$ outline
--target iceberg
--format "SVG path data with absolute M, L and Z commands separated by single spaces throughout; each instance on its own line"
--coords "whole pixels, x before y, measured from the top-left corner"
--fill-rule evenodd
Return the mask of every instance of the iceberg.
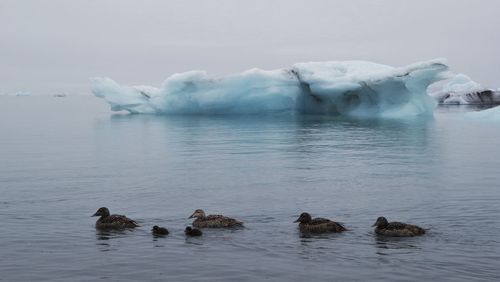
M 13 96 L 24 96 L 24 97 L 28 96 L 32 96 L 32 93 L 28 91 L 17 91 L 19 92 L 10 93 L 6 95 Z
M 500 104 L 500 92 L 485 88 L 472 80 L 467 76 L 463 74 L 457 74 L 446 82 L 441 89 L 428 93 L 433 97 L 441 104 L 469 105 L 472 104 L 489 105 Z
M 397 68 L 365 61 L 337 61 L 298 63 L 289 68 L 273 70 L 250 69 L 242 73 L 221 78 L 210 78 L 205 71 L 192 71 L 175 74 L 167 78 L 159 88 L 148 86 L 129 86 L 121 85 L 109 78 L 91 78 L 91 89 L 94 95 L 107 101 L 113 111 L 125 111 L 142 114 L 257 114 L 280 113 L 361 116 L 404 116 L 431 115 L 437 104 L 435 100 L 427 94 L 427 89 L 430 84 L 450 77 L 448 67 L 442 58 Z
M 484 110 L 473 112 L 471 112 L 467 113 L 467 117 L 468 117 L 480 120 L 495 121 L 500 121 L 500 106 L 495 107 Z

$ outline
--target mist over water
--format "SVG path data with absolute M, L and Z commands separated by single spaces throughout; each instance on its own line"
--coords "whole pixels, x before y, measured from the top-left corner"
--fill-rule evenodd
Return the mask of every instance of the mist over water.
M 464 118 L 464 113 L 476 109 L 463 107 L 439 107 L 433 116 L 405 119 L 359 119 L 317 116 L 274 115 L 258 116 L 170 116 L 111 114 L 107 106 L 92 96 L 60 98 L 34 97 L 0 97 L 0 194 L 1 249 L 0 272 L 4 281 L 137 280 L 281 281 L 316 280 L 420 280 L 489 281 L 499 279 L 498 264 L 500 249 L 498 213 L 500 198 L 498 169 L 500 161 L 498 124 Z M 233 231 L 207 230 L 201 238 L 185 238 L 182 231 L 191 221 L 186 218 L 198 207 L 209 213 L 220 213 L 243 220 L 247 228 Z M 304 211 L 343 222 L 351 231 L 342 234 L 302 237 L 293 221 Z M 429 229 L 427 235 L 415 238 L 388 239 L 375 236 L 371 225 L 381 214 L 389 219 L 417 224 Z M 141 227 L 132 231 L 100 232 L 94 229 L 95 218 L 90 217 L 100 206 L 107 206 L 113 213 L 124 214 L 138 221 Z M 153 238 L 149 231 L 153 225 L 166 226 L 172 233 L 165 238 Z

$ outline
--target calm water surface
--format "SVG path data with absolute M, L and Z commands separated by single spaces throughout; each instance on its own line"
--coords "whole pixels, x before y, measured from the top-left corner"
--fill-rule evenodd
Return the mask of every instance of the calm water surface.
M 461 107 L 438 108 L 434 118 L 406 120 L 352 120 L 323 117 L 159 116 L 111 114 L 105 104 L 94 97 L 0 97 L 0 251 L 0 281 L 93 281 L 97 280 L 122 281 L 156 280 L 161 281 L 242 281 L 423 280 L 488 281 L 500 279 L 500 124 L 466 120 L 462 114 L 473 109 Z M 191 222 L 186 218 L 198 207 L 210 213 L 222 213 L 245 221 L 247 228 L 233 231 L 205 231 L 203 237 L 186 239 L 181 231 Z M 341 234 L 302 238 L 293 222 L 302 211 L 343 222 L 352 231 Z M 428 234 L 417 238 L 387 239 L 375 237 L 371 224 L 382 214 L 389 219 L 414 223 L 429 229 Z M 131 231 L 108 233 L 95 231 L 93 214 L 100 206 L 106 206 L 114 213 L 125 214 L 139 222 L 141 227 Z M 168 227 L 172 234 L 164 238 L 152 238 L 149 229 L 156 224 Z

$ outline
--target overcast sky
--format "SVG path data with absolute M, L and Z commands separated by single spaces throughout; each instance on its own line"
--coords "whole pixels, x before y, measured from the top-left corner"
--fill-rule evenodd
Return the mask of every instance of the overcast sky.
M 39 94 L 50 94 L 64 92 L 68 94 L 89 94 L 89 77 L 106 76 L 124 84 L 160 85 L 165 78 L 173 73 L 197 69 L 205 70 L 215 77 L 238 72 L 254 67 L 269 69 L 287 67 L 296 62 L 334 60 L 366 60 L 397 66 L 438 57 L 445 57 L 454 71 L 462 72 L 487 87 L 500 87 L 500 0 L 420 0 L 406 1 L 398 0 L 292 1 L 252 0 L 244 1 L 226 0 L 222 1 L 108 0 L 43 0 L 0 0 L 0 94 L 24 90 Z

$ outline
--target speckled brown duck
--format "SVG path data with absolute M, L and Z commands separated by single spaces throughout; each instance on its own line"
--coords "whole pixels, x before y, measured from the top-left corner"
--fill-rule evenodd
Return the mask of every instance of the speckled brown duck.
M 139 225 L 133 220 L 123 215 L 115 215 L 117 214 L 110 215 L 109 210 L 105 207 L 100 207 L 97 211 L 93 216 L 101 216 L 96 222 L 95 227 L 99 229 L 119 229 L 134 228 Z
M 201 228 L 234 228 L 243 226 L 243 222 L 239 221 L 238 220 L 221 215 L 210 215 L 206 216 L 204 210 L 198 209 L 188 218 L 195 218 L 192 224 L 194 227 Z
M 376 226 L 375 231 L 376 234 L 380 235 L 396 237 L 409 237 L 422 235 L 426 233 L 424 229 L 418 226 L 399 222 L 388 222 L 385 217 L 378 217 L 377 221 L 372 226 Z
M 347 230 L 343 225 L 334 221 L 324 218 L 315 218 L 313 219 L 309 213 L 302 213 L 299 217 L 295 222 L 299 222 L 299 228 L 301 232 L 306 233 L 333 233 L 342 232 Z

